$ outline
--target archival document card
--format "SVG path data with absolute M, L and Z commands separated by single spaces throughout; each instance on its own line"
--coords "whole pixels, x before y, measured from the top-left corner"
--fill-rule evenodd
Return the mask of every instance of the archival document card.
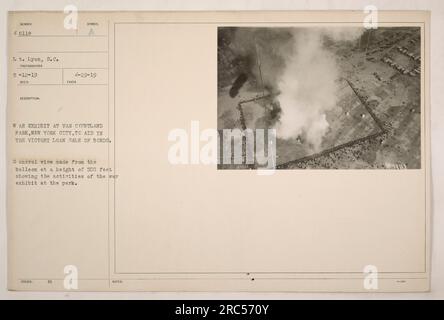
M 291 12 L 79 12 L 72 8 L 63 12 L 10 12 L 8 18 L 7 176 L 8 180 L 8 277 L 10 290 L 151 291 L 217 291 L 408 292 L 429 290 L 430 175 L 429 12 L 412 11 L 367 13 L 355 11 Z

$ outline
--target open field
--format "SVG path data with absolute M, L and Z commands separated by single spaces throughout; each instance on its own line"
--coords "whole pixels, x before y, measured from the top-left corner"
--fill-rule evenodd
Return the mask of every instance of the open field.
M 311 28 L 219 28 L 218 59 L 218 129 L 276 129 L 276 162 L 279 169 L 315 168 L 322 169 L 367 169 L 371 168 L 390 169 L 412 169 L 421 167 L 421 147 L 420 28 L 396 28 L 369 30 L 354 28 L 342 28 L 328 32 Z M 220 165 L 219 168 L 239 169 L 252 167 L 245 165 Z

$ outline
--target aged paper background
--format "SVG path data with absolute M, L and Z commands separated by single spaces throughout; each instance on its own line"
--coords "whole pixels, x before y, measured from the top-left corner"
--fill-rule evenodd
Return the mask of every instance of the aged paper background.
M 323 21 L 339 25 L 344 22 L 360 24 L 362 14 L 344 13 L 280 13 L 250 13 L 168 13 L 83 14 L 82 19 L 102 25 L 97 33 L 107 34 L 109 86 L 84 85 L 77 88 L 54 85 L 52 78 L 32 86 L 29 91 L 37 90 L 45 103 L 29 111 L 16 97 L 21 90 L 11 77 L 9 96 L 9 120 L 11 125 L 28 120 L 36 123 L 74 121 L 81 123 L 110 121 L 106 126 L 112 141 L 109 150 L 107 145 L 19 144 L 10 141 L 10 159 L 91 159 L 113 169 L 118 178 L 84 182 L 78 187 L 42 187 L 28 188 L 15 185 L 12 164 L 9 188 L 10 254 L 9 266 L 11 289 L 46 289 L 44 280 L 56 282 L 48 289 L 57 290 L 62 282 L 57 276 L 66 264 L 78 267 L 83 290 L 188 290 L 361 291 L 363 279 L 362 270 L 367 265 L 377 265 L 381 291 L 428 290 L 427 232 L 428 228 L 428 145 L 426 91 L 422 98 L 422 168 L 409 170 L 326 170 L 278 171 L 272 176 L 260 176 L 254 171 L 219 171 L 208 165 L 173 165 L 165 160 L 171 143 L 166 140 L 171 129 L 188 127 L 192 120 L 199 120 L 202 127 L 215 128 L 216 26 L 223 24 L 249 23 L 274 26 L 278 23 Z M 11 37 L 10 57 L 21 53 L 51 52 L 71 56 L 72 52 L 99 50 L 102 39 L 81 42 L 78 37 L 46 40 Z M 9 21 L 11 33 L 23 22 L 32 21 L 38 28 L 35 34 L 64 34 L 61 22 L 63 16 L 57 13 L 11 13 Z M 417 23 L 427 20 L 427 15 L 419 13 L 380 13 L 380 25 L 422 25 L 422 39 L 427 44 L 427 25 Z M 105 98 L 94 102 L 98 90 L 105 90 Z M 423 84 L 428 53 L 423 51 Z M 66 111 L 53 111 L 62 103 Z M 85 59 L 82 54 L 69 59 Z

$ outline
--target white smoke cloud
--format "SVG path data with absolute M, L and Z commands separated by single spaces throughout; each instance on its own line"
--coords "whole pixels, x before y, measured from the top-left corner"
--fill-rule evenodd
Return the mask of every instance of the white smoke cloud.
M 294 138 L 301 136 L 308 142 L 315 151 L 319 151 L 323 138 L 329 127 L 325 113 L 335 107 L 338 101 L 338 87 L 339 71 L 335 56 L 323 46 L 323 38 L 328 36 L 331 40 L 340 41 L 347 41 L 356 40 L 362 33 L 361 29 L 349 28 L 333 28 L 331 29 L 302 29 L 293 33 L 293 45 L 292 54 L 287 56 L 285 68 L 278 78 L 277 84 L 280 92 L 278 98 L 282 111 L 280 120 L 277 124 L 278 137 L 285 139 Z
M 305 134 L 307 141 L 317 150 L 320 146 L 322 139 L 328 128 L 325 112 L 333 108 L 337 102 L 337 87 L 338 71 L 334 55 L 322 48 L 322 34 L 318 31 L 305 30 L 294 35 L 293 53 L 287 60 L 285 69 L 278 82 L 278 88 L 281 92 L 278 98 L 282 111 L 280 121 L 278 125 L 278 136 L 285 139 L 299 136 Z
M 363 33 L 365 29 L 356 27 L 336 27 L 320 28 L 237 28 L 230 47 L 237 56 L 246 57 L 249 73 L 257 80 L 256 84 L 259 91 L 265 87 L 272 92 L 281 92 L 276 98 L 279 102 L 281 111 L 274 126 L 277 130 L 278 138 L 287 139 L 300 137 L 310 145 L 315 151 L 319 151 L 323 139 L 329 128 L 329 124 L 327 120 L 327 112 L 335 107 L 338 102 L 338 96 L 340 72 L 336 57 L 331 48 L 346 42 L 356 41 Z M 259 63 L 261 72 L 259 73 Z

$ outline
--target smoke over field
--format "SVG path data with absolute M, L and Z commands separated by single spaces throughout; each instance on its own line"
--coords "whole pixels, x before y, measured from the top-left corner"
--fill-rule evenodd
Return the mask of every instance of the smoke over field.
M 386 41 L 397 41 L 396 35 L 407 32 L 407 36 L 417 37 L 413 28 L 403 28 L 399 34 L 387 30 L 371 32 L 362 28 L 349 27 L 309 28 L 254 28 L 222 27 L 218 33 L 218 128 L 271 128 L 276 129 L 278 142 L 278 162 L 283 162 L 323 151 L 339 144 L 340 141 L 349 139 L 342 135 L 344 130 L 339 123 L 361 128 L 350 133 L 350 140 L 361 138 L 360 134 L 370 134 L 385 131 L 380 126 L 380 122 L 367 106 L 350 80 L 355 77 L 357 72 L 367 66 L 379 69 L 381 64 L 376 65 L 371 54 L 384 50 L 375 49 L 374 44 Z M 245 102 L 254 97 L 259 98 L 253 102 Z M 356 78 L 354 83 L 358 83 L 365 79 Z M 379 77 L 372 75 L 372 82 Z M 237 118 L 237 109 L 241 112 Z M 229 98 L 224 95 L 227 90 Z
M 325 112 L 333 108 L 337 102 L 338 81 L 339 76 L 334 56 L 322 47 L 322 33 L 317 30 L 313 31 L 294 32 L 292 39 L 292 54 L 285 59 L 285 69 L 278 78 L 277 85 L 280 92 L 279 99 L 281 110 L 281 116 L 277 127 L 278 136 L 286 139 L 305 135 L 308 142 L 318 151 L 323 137 L 329 126 Z

